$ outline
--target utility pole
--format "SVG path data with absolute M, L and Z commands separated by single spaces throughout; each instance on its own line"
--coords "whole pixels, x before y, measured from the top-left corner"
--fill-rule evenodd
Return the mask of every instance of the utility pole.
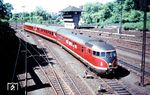
M 27 95 L 27 72 L 28 74 L 27 69 L 27 42 L 25 40 L 25 95 Z M 22 6 L 24 14 L 23 12 L 23 24 L 22 29 L 24 27 L 25 19 L 25 11 L 24 10 L 25 6 Z M 24 28 L 23 31 L 24 33 Z M 26 32 L 25 34 L 27 35 Z
M 146 9 L 147 5 L 146 7 L 146 2 L 147 1 L 143 0 L 142 6 L 144 11 L 143 21 L 144 19 L 143 24 L 144 24 L 143 27 L 143 36 L 142 49 L 142 54 L 141 67 L 141 81 L 140 85 L 143 87 L 144 86 L 144 82 L 145 68 L 145 57 L 146 43 L 146 28 L 147 14 Z
M 119 27 L 118 34 L 121 34 L 122 30 L 122 3 L 121 1 L 121 5 L 120 14 L 120 18 Z

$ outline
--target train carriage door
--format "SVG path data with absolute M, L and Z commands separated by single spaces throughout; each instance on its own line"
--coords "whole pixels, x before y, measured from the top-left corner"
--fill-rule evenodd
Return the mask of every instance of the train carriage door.
M 85 47 L 82 46 L 81 49 L 82 56 L 85 57 L 85 53 L 86 53 Z
M 86 58 L 89 62 L 91 60 L 91 56 L 92 52 L 91 49 L 87 48 L 86 51 Z

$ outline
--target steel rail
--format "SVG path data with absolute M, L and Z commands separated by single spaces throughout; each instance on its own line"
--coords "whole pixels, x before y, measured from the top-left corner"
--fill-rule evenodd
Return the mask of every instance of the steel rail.
M 65 82 L 62 78 L 60 78 L 55 71 L 55 68 L 52 67 L 52 65 L 49 65 L 51 68 L 50 69 L 52 69 L 52 73 L 54 73 L 55 74 L 55 76 L 57 79 L 56 81 L 57 81 L 57 83 L 59 83 L 59 86 L 61 88 L 61 91 L 63 95 L 65 95 L 69 93 L 69 95 L 73 95 L 73 93 L 70 88 Z M 43 50 L 43 48 L 42 49 L 45 55 L 45 57 L 42 57 L 43 59 L 46 60 L 47 62 L 51 62 L 48 60 L 48 56 L 45 51 Z M 31 46 L 35 52 L 36 51 L 40 55 L 41 55 L 40 52 L 37 51 L 32 45 Z M 63 86 L 65 86 L 67 89 L 66 93 L 65 90 Z M 41 45 L 41 43 L 38 42 L 39 45 Z M 59 89 L 56 87 L 56 89 Z M 61 83 L 60 81 L 62 81 Z M 36 38 L 36 37 L 33 37 Z M 37 42 L 37 40 L 36 41 Z M 38 56 L 36 55 L 36 56 Z M 45 57 L 47 57 L 45 58 Z M 49 72 L 51 72 L 49 71 Z M 70 90 L 68 91 L 68 90 Z M 34 40 L 35 40 L 35 39 Z M 42 46 L 43 47 L 43 46 Z M 31 56 L 30 56 L 31 57 Z M 47 59 L 46 58 L 47 58 Z
M 121 60 L 118 60 L 121 66 L 124 66 L 131 69 L 133 72 L 133 70 L 139 72 L 137 73 L 141 73 L 141 68 L 128 63 Z M 150 76 L 150 72 L 149 72 L 145 70 L 145 75 Z
M 78 93 L 77 95 L 82 95 L 78 88 L 73 80 L 68 74 L 68 73 L 65 72 L 66 76 L 67 75 L 74 86 Z M 58 64 L 59 62 L 59 67 L 60 65 L 64 72 L 64 70 L 63 68 L 60 64 L 60 60 L 58 58 L 51 49 L 53 48 L 49 49 L 49 47 L 47 47 L 50 52 L 56 60 L 57 62 Z M 61 64 L 63 62 L 61 59 Z M 45 47 L 45 46 L 44 45 L 44 47 Z
M 27 49 L 27 50 L 36 62 L 40 68 L 44 75 L 47 79 L 48 81 L 51 85 L 53 89 L 55 94 L 57 95 L 61 95 L 58 93 L 58 91 L 53 83 L 49 77 L 48 78 L 47 72 L 45 72 L 43 68 L 37 60 L 34 55 L 33 56 L 29 49 Z M 58 77 L 56 75 L 55 71 L 53 69 L 52 72 L 58 84 L 61 89 L 62 95 L 65 95 L 63 91 L 61 86 L 60 85 L 59 80 L 58 82 Z M 46 62 L 46 59 L 43 57 L 41 57 L 45 59 Z M 24 36 L 21 34 L 20 34 L 20 35 Z M 23 45 L 25 46 L 24 43 Z M 32 48 L 34 48 L 33 46 Z M 47 62 L 48 62 L 49 61 L 47 61 Z
M 80 86 L 80 87 L 78 87 L 79 86 L 79 84 L 77 84 L 78 82 L 77 82 L 76 76 L 73 76 L 74 74 L 70 74 L 71 70 L 68 67 L 66 67 L 66 64 L 61 57 L 57 56 L 58 55 L 53 48 L 49 48 L 48 45 L 46 43 L 48 50 L 53 54 L 60 66 L 63 69 L 63 71 L 66 71 L 64 72 L 69 78 L 71 82 L 73 83 L 77 91 L 78 91 L 79 94 L 78 95 L 83 95 L 86 94 L 87 95 L 87 94 L 90 94 L 90 93 L 84 92 L 83 89 L 81 90 L 82 87 Z M 93 92 L 91 92 L 91 94 L 93 94 Z M 64 64 L 61 64 L 64 63 Z M 83 81 L 83 80 L 80 80 Z M 69 70 L 67 71 L 67 70 Z M 69 72 L 69 73 L 68 72 Z M 76 80 L 75 80 L 76 79 Z M 81 84 L 80 84 L 81 85 Z M 87 89 L 87 88 L 86 88 Z M 90 90 L 89 91 L 90 91 Z

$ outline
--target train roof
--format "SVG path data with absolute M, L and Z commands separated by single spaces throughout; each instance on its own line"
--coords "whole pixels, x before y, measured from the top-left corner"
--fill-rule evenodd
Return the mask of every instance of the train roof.
M 54 31 L 58 33 L 59 34 L 64 35 L 70 39 L 82 44 L 87 46 L 88 47 L 93 49 L 91 50 L 100 51 L 102 52 L 103 51 L 115 50 L 115 48 L 111 45 L 107 43 L 102 40 L 101 40 L 94 38 L 86 36 L 79 34 L 76 33 L 72 31 L 61 27 L 53 26 L 48 26 L 39 24 L 25 23 L 26 25 L 30 25 L 35 26 L 48 30 Z
M 112 45 L 111 45 L 107 43 L 102 40 L 90 37 L 76 33 L 70 30 L 69 30 L 62 28 L 58 30 L 57 33 L 67 36 L 68 38 L 77 42 L 85 45 L 89 47 L 90 48 L 92 48 L 92 50 L 99 51 L 116 50 L 115 49 Z

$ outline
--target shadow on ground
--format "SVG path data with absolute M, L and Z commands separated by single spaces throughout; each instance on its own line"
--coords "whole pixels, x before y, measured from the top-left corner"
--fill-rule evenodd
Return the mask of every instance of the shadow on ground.
M 1 60 L 0 73 L 1 76 L 0 81 L 0 94 L 3 95 L 24 95 L 24 88 L 21 88 L 21 87 L 20 83 L 19 85 L 18 91 L 7 91 L 11 89 L 11 87 L 10 86 L 6 86 L 9 85 L 6 83 L 16 82 L 14 83 L 19 83 L 20 81 L 24 81 L 26 79 L 18 80 L 17 76 L 20 74 L 24 74 L 25 72 L 25 54 L 24 49 L 25 51 L 24 45 L 25 43 L 22 39 L 21 42 L 21 46 L 18 58 L 18 60 L 16 63 L 17 54 L 19 45 L 19 41 L 17 37 L 15 35 L 15 31 L 12 29 L 7 25 L 4 26 L 0 25 L 0 29 L 2 30 L 0 33 L 0 44 L 1 42 L 0 51 L 0 62 Z M 39 89 L 47 87 L 51 87 L 50 86 L 49 84 L 43 84 L 39 77 L 37 75 L 34 71 L 33 68 L 37 67 L 38 65 L 35 60 L 36 59 L 42 66 L 46 66 L 49 64 L 42 58 L 41 54 L 42 55 L 46 54 L 44 53 L 45 51 L 46 53 L 45 49 L 40 48 L 40 49 L 36 46 L 29 43 L 27 43 L 28 49 L 29 49 L 30 53 L 29 52 L 27 54 L 28 57 L 27 64 L 28 69 L 27 70 L 28 72 L 31 76 L 32 77 L 27 80 L 32 79 L 35 83 L 35 85 L 32 85 L 27 87 L 27 91 L 32 91 L 38 89 Z M 31 52 L 33 55 L 37 55 L 33 58 L 28 56 L 31 56 Z M 51 60 L 53 60 L 53 58 L 49 58 L 49 62 Z M 40 54 L 40 55 L 39 57 L 39 54 L 36 52 L 37 50 Z M 51 62 L 50 64 L 55 64 Z M 36 49 L 36 51 L 34 49 L 33 51 L 33 48 Z M 42 51 L 44 50 L 44 52 Z
M 111 72 L 107 74 L 102 74 L 98 76 L 101 76 L 103 78 L 114 79 L 118 79 L 128 76 L 130 73 L 128 70 L 120 66 L 117 66 L 119 67 L 115 70 L 113 71 L 115 72 Z

